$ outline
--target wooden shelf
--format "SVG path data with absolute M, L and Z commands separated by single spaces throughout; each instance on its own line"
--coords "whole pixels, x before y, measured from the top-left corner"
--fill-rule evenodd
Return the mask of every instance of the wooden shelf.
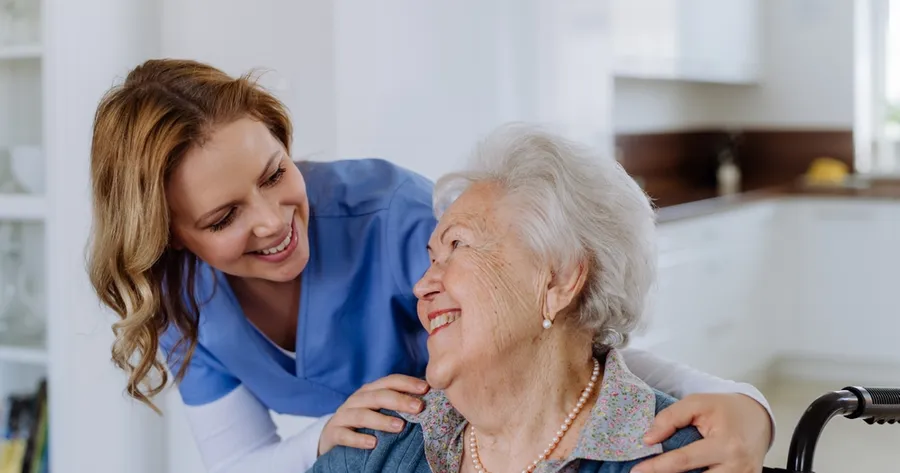
M 42 47 L 36 43 L 32 45 L 22 45 L 0 46 L 0 60 L 40 59 L 42 55 Z
M 45 198 L 43 196 L 22 194 L 0 194 L 0 220 L 43 220 L 46 214 L 47 207 Z
M 46 365 L 48 360 L 47 350 L 40 347 L 31 347 L 7 345 L 0 345 L 0 362 L 25 364 L 36 365 Z

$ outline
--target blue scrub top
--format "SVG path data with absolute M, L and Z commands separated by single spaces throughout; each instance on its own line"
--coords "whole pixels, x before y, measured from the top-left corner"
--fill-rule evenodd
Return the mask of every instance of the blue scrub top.
M 310 208 L 308 232 L 311 257 L 302 274 L 301 301 L 298 316 L 296 361 L 280 351 L 248 322 L 224 275 L 202 262 L 197 270 L 196 295 L 200 304 L 199 341 L 179 389 L 186 405 L 200 405 L 217 400 L 242 384 L 271 410 L 290 415 L 319 416 L 334 412 L 360 386 L 395 372 L 423 378 L 427 361 L 426 334 L 418 319 L 412 287 L 430 265 L 426 244 L 436 224 L 431 205 L 432 183 L 423 177 L 380 159 L 296 163 L 306 182 Z M 180 336 L 173 326 L 160 338 L 163 352 L 168 355 Z M 177 373 L 182 352 L 170 357 L 170 370 Z

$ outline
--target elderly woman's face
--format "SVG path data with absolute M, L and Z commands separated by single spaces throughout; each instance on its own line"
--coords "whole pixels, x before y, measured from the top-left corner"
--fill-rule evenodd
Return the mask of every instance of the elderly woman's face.
M 429 250 L 432 261 L 430 268 L 415 287 L 420 321 L 429 332 L 428 346 L 430 358 L 427 370 L 428 383 L 438 389 L 444 389 L 462 373 L 478 375 L 478 366 L 490 366 L 491 360 L 527 349 L 541 333 L 540 288 L 547 282 L 533 254 L 519 237 L 513 224 L 516 218 L 513 210 L 501 200 L 502 194 L 495 186 L 480 184 L 470 188 L 444 213 L 429 242 Z

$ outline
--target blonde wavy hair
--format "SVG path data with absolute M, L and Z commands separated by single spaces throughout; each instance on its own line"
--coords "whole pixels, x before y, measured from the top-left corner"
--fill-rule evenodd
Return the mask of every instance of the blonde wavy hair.
M 112 352 L 112 361 L 128 374 L 127 393 L 159 413 L 151 399 L 162 391 L 169 379 L 164 361 L 158 358 L 160 336 L 173 325 L 182 336 L 175 349 L 187 349 L 174 380 L 181 381 L 197 343 L 199 306 L 191 283 L 197 270 L 197 258 L 187 250 L 175 250 L 171 245 L 170 214 L 165 190 L 167 181 L 188 150 L 203 145 L 216 127 L 249 116 L 263 123 L 289 151 L 293 128 L 286 107 L 258 84 L 250 74 L 235 78 L 211 66 L 190 60 L 159 59 L 145 62 L 130 72 L 124 82 L 108 91 L 99 104 L 94 118 L 91 157 L 91 177 L 93 205 L 93 222 L 89 261 L 89 274 L 94 289 L 102 302 L 116 312 L 120 318 L 112 327 L 115 337 Z

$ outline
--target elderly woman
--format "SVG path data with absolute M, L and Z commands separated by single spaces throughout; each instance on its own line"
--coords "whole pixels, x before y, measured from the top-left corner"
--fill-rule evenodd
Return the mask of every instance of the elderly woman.
M 563 472 L 626 472 L 648 457 L 685 445 L 701 438 L 696 428 L 682 429 L 661 444 L 647 445 L 642 441 L 657 414 L 674 400 L 651 388 L 628 370 L 616 348 L 624 344 L 643 315 L 646 296 L 655 276 L 654 217 L 648 198 L 616 162 L 596 156 L 580 146 L 543 131 L 513 125 L 493 134 L 478 150 L 475 164 L 469 171 L 446 176 L 437 182 L 434 201 L 439 222 L 428 244 L 432 265 L 415 287 L 420 321 L 429 332 L 427 380 L 432 389 L 424 398 L 426 407 L 420 415 L 401 415 L 410 422 L 400 434 L 377 433 L 378 445 L 373 451 L 339 448 L 321 457 L 313 472 L 372 471 L 450 473 L 520 471 Z

